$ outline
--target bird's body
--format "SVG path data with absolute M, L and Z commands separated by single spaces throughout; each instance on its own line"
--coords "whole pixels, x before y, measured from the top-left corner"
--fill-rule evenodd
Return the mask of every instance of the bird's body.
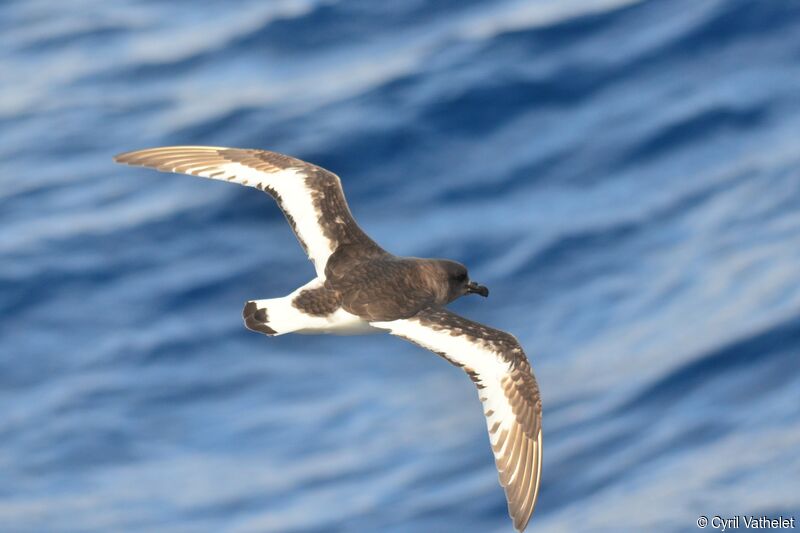
M 449 261 L 399 257 L 384 252 L 376 257 L 343 257 L 333 253 L 325 270 L 325 278 L 317 278 L 285 298 L 248 302 L 243 313 L 247 327 L 251 329 L 272 335 L 287 333 L 316 333 L 357 334 L 382 331 L 369 324 L 376 321 L 388 321 L 409 318 L 430 307 L 445 305 L 462 294 L 459 290 L 447 291 Z M 291 317 L 292 321 L 276 319 L 276 317 Z
M 524 530 L 532 513 L 541 479 L 542 435 L 539 390 L 528 361 L 517 340 L 512 335 L 463 318 L 445 309 L 446 305 L 462 295 L 473 293 L 488 296 L 488 289 L 470 280 L 465 267 L 455 261 L 394 256 L 379 246 L 355 222 L 348 208 L 338 175 L 295 158 L 268 151 L 192 146 L 176 146 L 130 152 L 114 158 L 118 162 L 233 182 L 263 190 L 275 198 L 315 268 L 317 277 L 285 297 L 247 301 L 242 314 L 247 328 L 271 336 L 289 333 L 349 335 L 388 332 L 428 349 L 465 370 L 478 387 L 501 483 L 505 489 L 515 528 Z

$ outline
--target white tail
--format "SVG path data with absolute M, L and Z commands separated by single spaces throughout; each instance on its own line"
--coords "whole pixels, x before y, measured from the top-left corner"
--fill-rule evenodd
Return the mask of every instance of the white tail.
M 294 305 L 295 298 L 303 291 L 321 287 L 323 282 L 318 279 L 314 279 L 309 283 L 299 288 L 289 295 L 281 298 L 277 298 L 247 301 L 243 313 L 246 327 L 251 330 L 273 336 L 289 333 L 310 334 L 320 334 L 327 333 L 347 335 L 370 333 L 379 331 L 360 318 L 340 308 L 326 315 L 314 315 L 303 312 Z

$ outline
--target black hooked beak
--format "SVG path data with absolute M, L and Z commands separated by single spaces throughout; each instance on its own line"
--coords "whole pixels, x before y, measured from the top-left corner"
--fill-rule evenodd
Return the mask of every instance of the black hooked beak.
M 467 286 L 467 293 L 469 294 L 473 293 L 478 294 L 484 297 L 488 297 L 489 293 L 488 288 L 475 282 L 470 281 Z

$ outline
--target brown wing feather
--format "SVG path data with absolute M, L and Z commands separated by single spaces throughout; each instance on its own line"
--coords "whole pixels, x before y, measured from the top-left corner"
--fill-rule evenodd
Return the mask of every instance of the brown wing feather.
M 382 250 L 356 223 L 348 207 L 338 176 L 320 167 L 283 154 L 263 150 L 197 146 L 170 146 L 136 151 L 116 155 L 115 162 L 148 167 L 162 171 L 189 174 L 253 187 L 268 193 L 277 201 L 305 252 L 315 264 L 318 274 L 323 275 L 327 260 L 340 246 L 353 245 L 365 251 L 375 252 Z
M 509 512 L 516 529 L 522 531 L 530 519 L 538 494 L 542 470 L 542 411 L 540 394 L 527 357 L 516 339 L 511 335 L 467 319 L 441 308 L 431 308 L 408 319 L 385 322 L 372 322 L 373 326 L 389 329 L 394 334 L 430 350 L 457 366 L 462 367 L 476 384 L 483 407 L 500 481 L 505 490 Z

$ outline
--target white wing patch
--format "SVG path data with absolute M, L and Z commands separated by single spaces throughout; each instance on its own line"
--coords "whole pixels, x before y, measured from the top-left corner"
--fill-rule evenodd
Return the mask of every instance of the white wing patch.
M 390 330 L 392 334 L 406 338 L 433 352 L 441 354 L 453 363 L 479 375 L 482 381 L 488 385 L 495 383 L 499 385 L 502 379 L 509 372 L 509 364 L 498 357 L 496 353 L 487 350 L 476 343 L 463 336 L 454 336 L 444 329 L 438 331 L 424 326 L 412 319 L 387 322 L 376 322 L 372 324 L 378 327 L 383 327 Z M 513 420 L 513 413 L 511 407 L 502 395 L 488 394 L 481 392 L 480 397 L 485 406 L 485 411 L 493 411 L 501 419 Z
M 537 498 L 541 478 L 542 456 L 541 411 L 538 389 L 523 352 L 513 337 L 462 318 L 442 309 L 433 317 L 441 322 L 435 323 L 419 315 L 409 319 L 372 323 L 375 327 L 384 328 L 394 334 L 439 354 L 455 365 L 463 367 L 477 385 L 485 416 L 501 484 L 505 490 L 511 516 L 517 529 L 521 531 L 527 526 Z M 480 333 L 503 335 L 500 340 L 475 336 Z M 456 324 L 449 324 L 448 319 L 454 317 L 461 321 Z M 466 326 L 477 326 L 466 330 L 460 326 Z
M 220 152 L 232 149 L 220 147 L 201 147 L 179 146 L 143 150 L 118 155 L 114 160 L 125 164 L 149 167 L 164 171 L 198 176 L 223 181 L 227 181 L 267 191 L 276 197 L 310 259 L 314 264 L 318 277 L 324 279 L 325 264 L 337 245 L 324 234 L 319 222 L 322 213 L 316 210 L 311 186 L 307 185 L 303 165 L 308 165 L 298 160 L 298 166 L 285 168 L 276 165 L 262 164 L 262 168 L 256 168 L 225 158 Z

